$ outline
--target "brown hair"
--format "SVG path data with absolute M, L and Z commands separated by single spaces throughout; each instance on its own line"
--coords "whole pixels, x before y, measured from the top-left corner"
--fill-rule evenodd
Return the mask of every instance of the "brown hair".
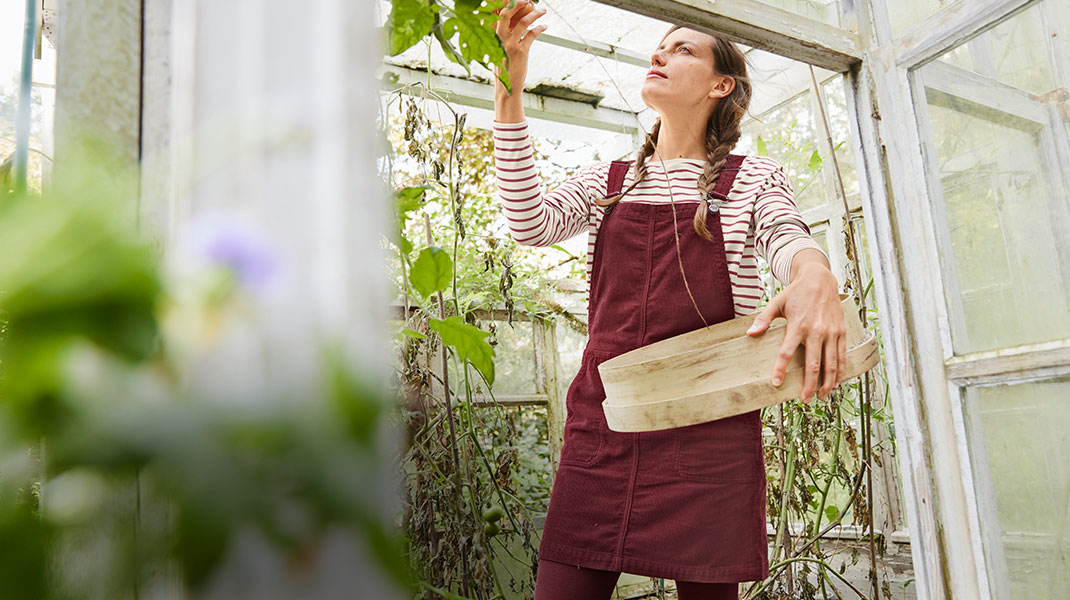
M 747 71 L 746 56 L 735 43 L 713 36 L 712 50 L 715 72 L 732 77 L 736 81 L 732 92 L 719 100 L 706 126 L 706 140 L 707 162 L 703 173 L 698 180 L 698 187 L 702 199 L 694 217 L 694 230 L 707 241 L 713 239 L 706 225 L 709 208 L 708 197 L 727 158 L 741 136 L 740 123 L 748 108 L 751 98 L 751 84 Z M 646 138 L 645 144 L 638 152 L 634 167 L 635 176 L 631 185 L 620 194 L 606 199 L 595 199 L 596 204 L 605 207 L 612 206 L 641 182 L 647 174 L 646 160 L 654 154 L 662 120 L 659 116 Z M 661 39 L 665 37 L 682 26 L 673 26 Z

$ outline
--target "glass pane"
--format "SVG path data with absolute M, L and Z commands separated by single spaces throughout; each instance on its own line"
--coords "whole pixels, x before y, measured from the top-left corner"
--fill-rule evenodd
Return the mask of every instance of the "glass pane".
M 493 335 L 488 339 L 495 349 L 494 363 L 495 373 L 493 392 L 496 396 L 505 395 L 524 395 L 536 393 L 535 380 L 535 364 L 534 341 L 531 322 L 514 320 L 512 327 L 506 321 L 480 321 L 476 325 L 485 331 L 492 331 Z M 451 385 L 454 389 L 463 391 L 463 373 L 457 369 L 457 360 L 449 362 Z M 482 386 L 482 381 L 474 370 L 469 369 L 470 384 Z
M 839 0 L 758 0 L 762 3 L 777 7 L 833 26 L 841 26 Z
M 813 161 L 816 153 L 819 157 L 817 141 L 818 136 L 809 92 L 805 92 L 780 106 L 751 119 L 745 120 L 742 126 L 743 136 L 737 146 L 737 152 L 754 153 L 772 158 L 784 166 L 795 195 L 795 202 L 800 211 L 822 206 L 828 201 L 821 173 L 822 163 Z
M 1043 94 L 1053 90 L 1056 86 L 1052 61 L 1048 60 L 1053 43 L 1052 36 L 1056 34 L 1056 22 L 1047 27 L 1043 22 L 1041 5 L 1037 5 L 1002 23 L 978 38 L 970 47 L 975 71 L 993 75 L 1001 82 L 1038 94 Z M 1062 28 L 1064 34 L 1067 28 L 1065 21 Z M 983 55 L 987 49 L 988 55 Z
M 985 552 L 996 597 L 1010 597 L 1016 599 L 1051 599 L 1053 591 L 1070 588 L 1070 459 L 1070 378 L 1043 382 L 975 388 L 967 391 L 975 472 L 983 473 L 977 484 L 983 524 L 999 523 L 986 535 Z
M 581 366 L 582 356 L 587 340 L 586 336 L 572 328 L 564 319 L 559 319 L 555 332 L 558 350 L 558 371 L 557 376 L 559 397 L 563 403 L 569 387 L 576 376 Z
M 1070 168 L 1060 157 L 1068 145 L 1066 120 L 1054 105 L 1024 91 L 1020 92 L 986 75 L 961 68 L 961 53 L 953 59 L 941 59 L 922 67 L 916 82 L 924 85 L 925 104 L 918 111 L 931 179 L 937 182 L 933 199 L 954 348 L 957 354 L 1070 337 L 1070 254 L 1064 242 L 1070 238 Z M 1039 4 L 966 44 L 975 59 L 978 47 L 1006 48 L 992 73 L 1007 73 L 1006 82 L 1024 86 L 1049 85 L 1042 82 L 1058 70 L 1050 57 L 1061 55 L 1051 35 L 1041 35 L 1042 53 L 1032 41 L 1016 46 L 1008 41 L 1026 26 L 1039 27 L 1036 13 L 1044 7 Z M 1021 64 L 1029 59 L 1041 62 L 1011 76 L 1011 68 L 998 65 Z M 1069 26 L 1063 22 L 1061 36 Z
M 836 156 L 846 194 L 851 196 L 859 193 L 859 183 L 857 173 L 855 155 L 850 140 L 850 134 L 849 113 L 846 100 L 846 77 L 840 76 L 822 85 L 823 93 L 827 104 L 825 108 L 829 122 L 831 136 L 836 149 Z M 826 167 L 832 170 L 832 164 L 830 160 Z
M 830 253 L 829 251 L 826 231 L 824 230 L 813 232 L 812 236 L 815 241 L 820 245 L 827 255 Z
M 898 36 L 924 20 L 947 5 L 953 4 L 955 0 L 885 0 L 885 4 L 888 8 L 888 14 L 891 24 L 893 36 Z
M 939 60 L 996 81 L 1039 95 L 1050 92 L 1057 87 L 1055 83 L 1055 67 L 1049 58 L 1054 50 L 1058 55 L 1060 45 L 1065 49 L 1067 42 L 1058 36 L 1066 34 L 1066 23 L 1070 16 L 1065 6 L 1060 7 L 1050 2 L 1038 4 L 1007 20 L 942 56 Z

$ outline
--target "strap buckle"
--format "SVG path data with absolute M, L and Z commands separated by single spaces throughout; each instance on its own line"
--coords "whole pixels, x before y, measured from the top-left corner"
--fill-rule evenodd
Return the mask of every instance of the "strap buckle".
M 707 200 L 709 207 L 708 211 L 711 213 L 719 213 L 720 205 L 726 200 L 718 197 L 713 190 L 710 190 L 707 196 Z

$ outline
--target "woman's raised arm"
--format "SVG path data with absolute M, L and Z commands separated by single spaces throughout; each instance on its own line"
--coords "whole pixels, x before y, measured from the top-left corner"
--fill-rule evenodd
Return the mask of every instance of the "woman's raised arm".
M 554 191 L 543 195 L 540 190 L 542 184 L 534 164 L 533 150 L 523 109 L 522 95 L 527 73 L 530 50 L 534 39 L 546 29 L 545 25 L 531 26 L 547 11 L 535 8 L 529 0 L 518 0 L 514 6 L 503 10 L 496 28 L 508 55 L 508 73 L 512 91 L 508 92 L 503 84 L 496 79 L 494 138 L 498 191 L 512 238 L 518 243 L 536 246 L 548 246 L 572 237 L 584 231 L 588 225 L 592 207 L 588 192 L 587 180 L 591 177 L 592 168 L 586 168 Z
M 500 10 L 500 20 L 495 24 L 496 32 L 501 40 L 507 55 L 507 70 L 512 92 L 508 91 L 498 78 L 500 74 L 500 68 L 495 64 L 495 121 L 507 123 L 516 123 L 524 121 L 522 95 L 527 73 L 530 50 L 534 40 L 546 29 L 545 24 L 530 28 L 536 20 L 546 13 L 546 9 L 536 9 L 530 0 L 516 0 L 514 6 Z
M 534 163 L 532 146 L 526 122 L 516 123 L 504 123 L 494 122 L 495 159 L 498 191 L 512 238 L 521 245 L 548 246 L 573 237 L 586 230 L 591 221 L 594 208 L 590 190 L 598 189 L 598 183 L 605 178 L 605 163 L 593 163 L 582 168 L 565 182 L 552 191 L 545 194 L 541 192 L 542 183 Z

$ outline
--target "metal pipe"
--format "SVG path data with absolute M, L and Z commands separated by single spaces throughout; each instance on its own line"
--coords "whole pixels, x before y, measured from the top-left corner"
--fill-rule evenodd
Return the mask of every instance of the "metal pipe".
M 26 0 L 26 8 L 20 86 L 18 110 L 16 120 L 16 149 L 13 166 L 14 174 L 14 190 L 16 195 L 25 193 L 27 185 L 27 174 L 29 139 L 31 116 L 31 93 L 34 43 L 36 38 L 36 12 L 38 0 Z

